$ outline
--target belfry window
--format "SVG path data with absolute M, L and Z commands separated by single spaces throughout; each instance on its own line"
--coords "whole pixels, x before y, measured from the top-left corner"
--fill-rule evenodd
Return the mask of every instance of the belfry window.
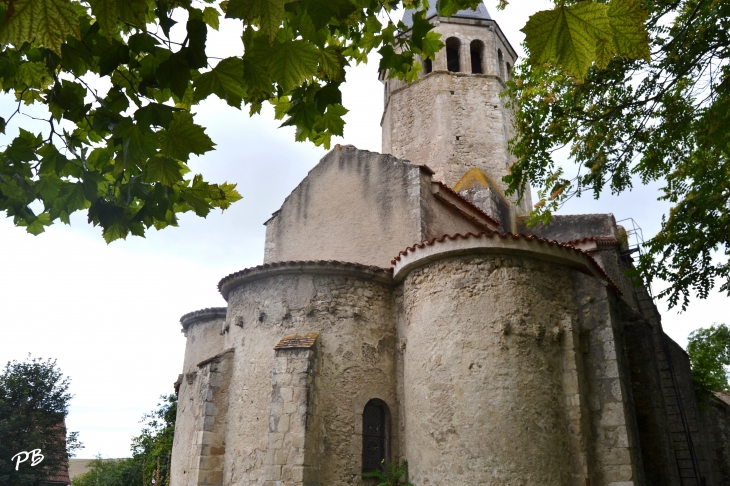
M 425 59 L 423 62 L 423 72 L 424 74 L 428 74 L 432 72 L 432 60 L 428 59 Z
M 387 450 L 388 420 L 387 406 L 381 400 L 369 400 L 363 411 L 362 424 L 362 472 L 369 472 L 382 468 L 384 463 L 387 462 L 386 455 Z
M 498 71 L 500 76 L 503 80 L 505 79 L 504 70 L 504 60 L 502 52 L 499 48 L 498 51 Z
M 472 73 L 477 74 L 483 74 L 482 60 L 482 56 L 484 49 L 484 45 L 481 41 L 475 40 L 470 43 L 471 65 Z
M 511 63 L 506 63 L 506 79 L 511 79 L 511 72 L 512 68 L 510 64 Z
M 461 44 L 458 38 L 451 37 L 446 40 L 447 68 L 449 72 L 460 72 L 460 50 Z

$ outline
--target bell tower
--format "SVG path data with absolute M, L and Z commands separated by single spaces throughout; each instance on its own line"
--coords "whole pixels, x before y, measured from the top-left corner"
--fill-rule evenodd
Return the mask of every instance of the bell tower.
M 434 61 L 426 60 L 419 79 L 412 83 L 380 76 L 384 84 L 385 105 L 382 121 L 382 151 L 435 170 L 434 178 L 443 182 L 501 221 L 505 231 L 513 231 L 515 218 L 530 211 L 532 201 L 528 192 L 518 206 L 514 195 L 507 200 L 504 195 L 506 185 L 502 180 L 515 158 L 508 152 L 508 141 L 514 136 L 513 115 L 500 95 L 518 56 L 482 2 L 475 10 L 462 10 L 450 18 L 439 17 L 434 6 L 429 8 L 426 16 L 447 46 L 437 53 Z M 414 11 L 405 11 L 403 22 L 410 28 Z

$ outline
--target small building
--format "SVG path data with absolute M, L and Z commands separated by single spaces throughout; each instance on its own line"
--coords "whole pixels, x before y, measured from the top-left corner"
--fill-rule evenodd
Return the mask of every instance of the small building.
M 505 197 L 503 179 L 514 161 L 508 150 L 513 118 L 501 95 L 517 54 L 483 6 L 442 19 L 431 9 L 427 15 L 447 45 L 432 61 L 424 61 L 421 78 L 410 84 L 384 76 L 383 154 L 338 145 L 318 163 L 266 223 L 265 263 L 224 277 L 217 285 L 228 307 L 197 310 L 180 318 L 187 342 L 179 390 L 179 402 L 172 460 L 172 486 L 203 485 L 371 485 L 361 475 L 391 461 L 409 460 L 409 481 L 416 485 L 477 485 L 674 486 L 730 484 L 730 407 L 720 399 L 707 410 L 697 403 L 686 353 L 663 332 L 660 316 L 647 290 L 623 277 L 632 264 L 625 231 L 610 214 L 556 216 L 548 227 L 527 228 L 523 222 L 531 207 L 530 195 Z

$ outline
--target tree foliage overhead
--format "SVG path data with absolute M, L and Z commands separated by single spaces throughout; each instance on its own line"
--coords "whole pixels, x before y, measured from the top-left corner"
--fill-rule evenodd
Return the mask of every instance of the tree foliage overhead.
M 553 64 L 533 62 L 534 47 L 527 41 L 531 59 L 519 67 L 508 91 L 516 107 L 518 136 L 511 145 L 518 160 L 508 177 L 512 191 L 525 186 L 527 181 L 541 189 L 533 220 L 548 221 L 550 213 L 572 196 L 592 191 L 596 199 L 605 189 L 617 194 L 632 188 L 632 181 L 664 181 L 661 197 L 673 206 L 663 220 L 661 231 L 647 243 L 648 253 L 640 259 L 639 269 L 650 283 L 655 277 L 671 284 L 658 295 L 669 299 L 670 306 L 686 307 L 692 293 L 704 298 L 718 281 L 721 291 L 730 292 L 730 225 L 730 64 L 730 2 L 714 0 L 647 0 L 642 3 L 649 13 L 645 23 L 649 33 L 650 60 L 644 54 L 615 56 L 606 62 L 599 56 L 584 78 Z M 551 158 L 555 151 L 567 146 L 578 168 L 577 175 L 566 175 Z M 585 2 L 564 2 L 565 9 L 580 9 Z M 618 41 L 613 41 L 616 53 L 627 53 Z M 610 16 L 612 2 L 608 2 L 607 12 Z
M 380 70 L 403 79 L 415 80 L 420 70 L 418 59 L 431 58 L 443 45 L 425 15 L 427 0 L 39 0 L 0 0 L 0 89 L 15 96 L 19 108 L 0 120 L 0 132 L 19 122 L 20 133 L 0 153 L 0 209 L 35 235 L 57 220 L 68 223 L 71 212 L 85 210 L 91 223 L 101 226 L 106 242 L 177 224 L 177 214 L 189 211 L 204 217 L 214 208 L 224 209 L 240 198 L 233 184 L 207 183 L 201 175 L 188 175 L 190 157 L 211 151 L 215 145 L 203 127 L 195 123 L 193 107 L 213 95 L 240 109 L 246 104 L 251 113 L 258 113 L 265 101 L 274 104 L 277 118 L 296 129 L 296 138 L 328 147 L 333 136 L 343 135 L 345 112 L 340 89 L 348 65 L 366 61 L 369 53 L 376 51 L 381 55 Z M 639 55 L 624 46 L 631 35 L 641 39 L 641 20 L 632 9 L 636 0 L 612 0 L 608 7 L 594 1 L 581 2 L 601 29 L 584 20 L 587 14 L 561 4 L 551 32 L 528 33 L 528 40 L 542 36 L 546 48 L 539 57 L 583 71 L 593 58 L 609 58 L 613 53 Z M 220 60 L 206 43 L 210 32 L 219 28 L 221 16 L 240 22 L 240 54 Z M 33 103 L 47 109 L 46 128 L 41 134 L 23 129 L 20 113 Z M 439 15 L 449 16 L 460 9 L 477 7 L 479 0 L 440 0 L 437 4 Z M 390 21 L 390 12 L 401 6 L 420 9 L 407 36 L 404 23 Z M 579 33 L 585 38 L 579 47 L 570 42 Z M 629 6 L 626 12 L 613 5 Z
M 78 439 L 78 432 L 73 432 L 66 436 L 64 420 L 68 412 L 69 401 L 72 397 L 68 392 L 70 382 L 57 367 L 55 360 L 43 360 L 30 357 L 22 362 L 8 362 L 0 375 L 0 484 L 15 486 L 34 486 L 54 475 L 67 463 L 68 458 L 74 451 L 82 446 Z M 16 462 L 11 458 L 21 452 L 28 452 L 40 448 L 44 460 L 35 466 L 31 466 L 30 459 L 19 464 L 16 472 Z

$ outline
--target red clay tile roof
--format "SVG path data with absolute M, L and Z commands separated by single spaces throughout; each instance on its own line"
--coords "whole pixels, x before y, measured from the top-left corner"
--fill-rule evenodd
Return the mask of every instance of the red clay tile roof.
M 596 236 L 588 236 L 581 239 L 564 242 L 564 244 L 570 245 L 572 246 L 577 244 L 584 243 L 590 241 L 594 241 L 600 246 L 612 246 L 620 244 L 617 239 L 612 237 Z
M 622 296 L 623 293 L 603 269 L 589 253 L 576 248 L 571 245 L 530 235 L 490 232 L 483 232 L 478 234 L 470 233 L 464 234 L 446 235 L 419 243 L 409 247 L 399 253 L 391 262 L 392 266 L 404 256 L 418 248 L 422 248 L 449 240 L 488 237 L 488 238 L 497 237 L 504 239 L 518 239 L 565 248 L 580 254 L 586 258 L 598 273 L 602 276 L 615 292 Z
M 258 266 L 244 269 L 229 275 L 220 280 L 218 284 L 218 291 L 227 299 L 230 284 L 243 277 L 258 273 L 264 273 L 268 270 L 279 269 L 288 269 L 301 271 L 301 266 L 311 266 L 318 267 L 325 270 L 328 269 L 337 270 L 341 269 L 352 270 L 373 275 L 371 276 L 390 278 L 392 275 L 392 268 L 384 268 L 375 266 L 356 263 L 331 260 L 314 260 L 310 261 L 287 261 L 266 263 Z
M 184 330 L 187 329 L 190 325 L 200 321 L 212 319 L 220 317 L 226 317 L 227 308 L 223 307 L 215 307 L 211 308 L 207 308 L 191 312 L 184 315 L 180 318 L 180 322 Z

